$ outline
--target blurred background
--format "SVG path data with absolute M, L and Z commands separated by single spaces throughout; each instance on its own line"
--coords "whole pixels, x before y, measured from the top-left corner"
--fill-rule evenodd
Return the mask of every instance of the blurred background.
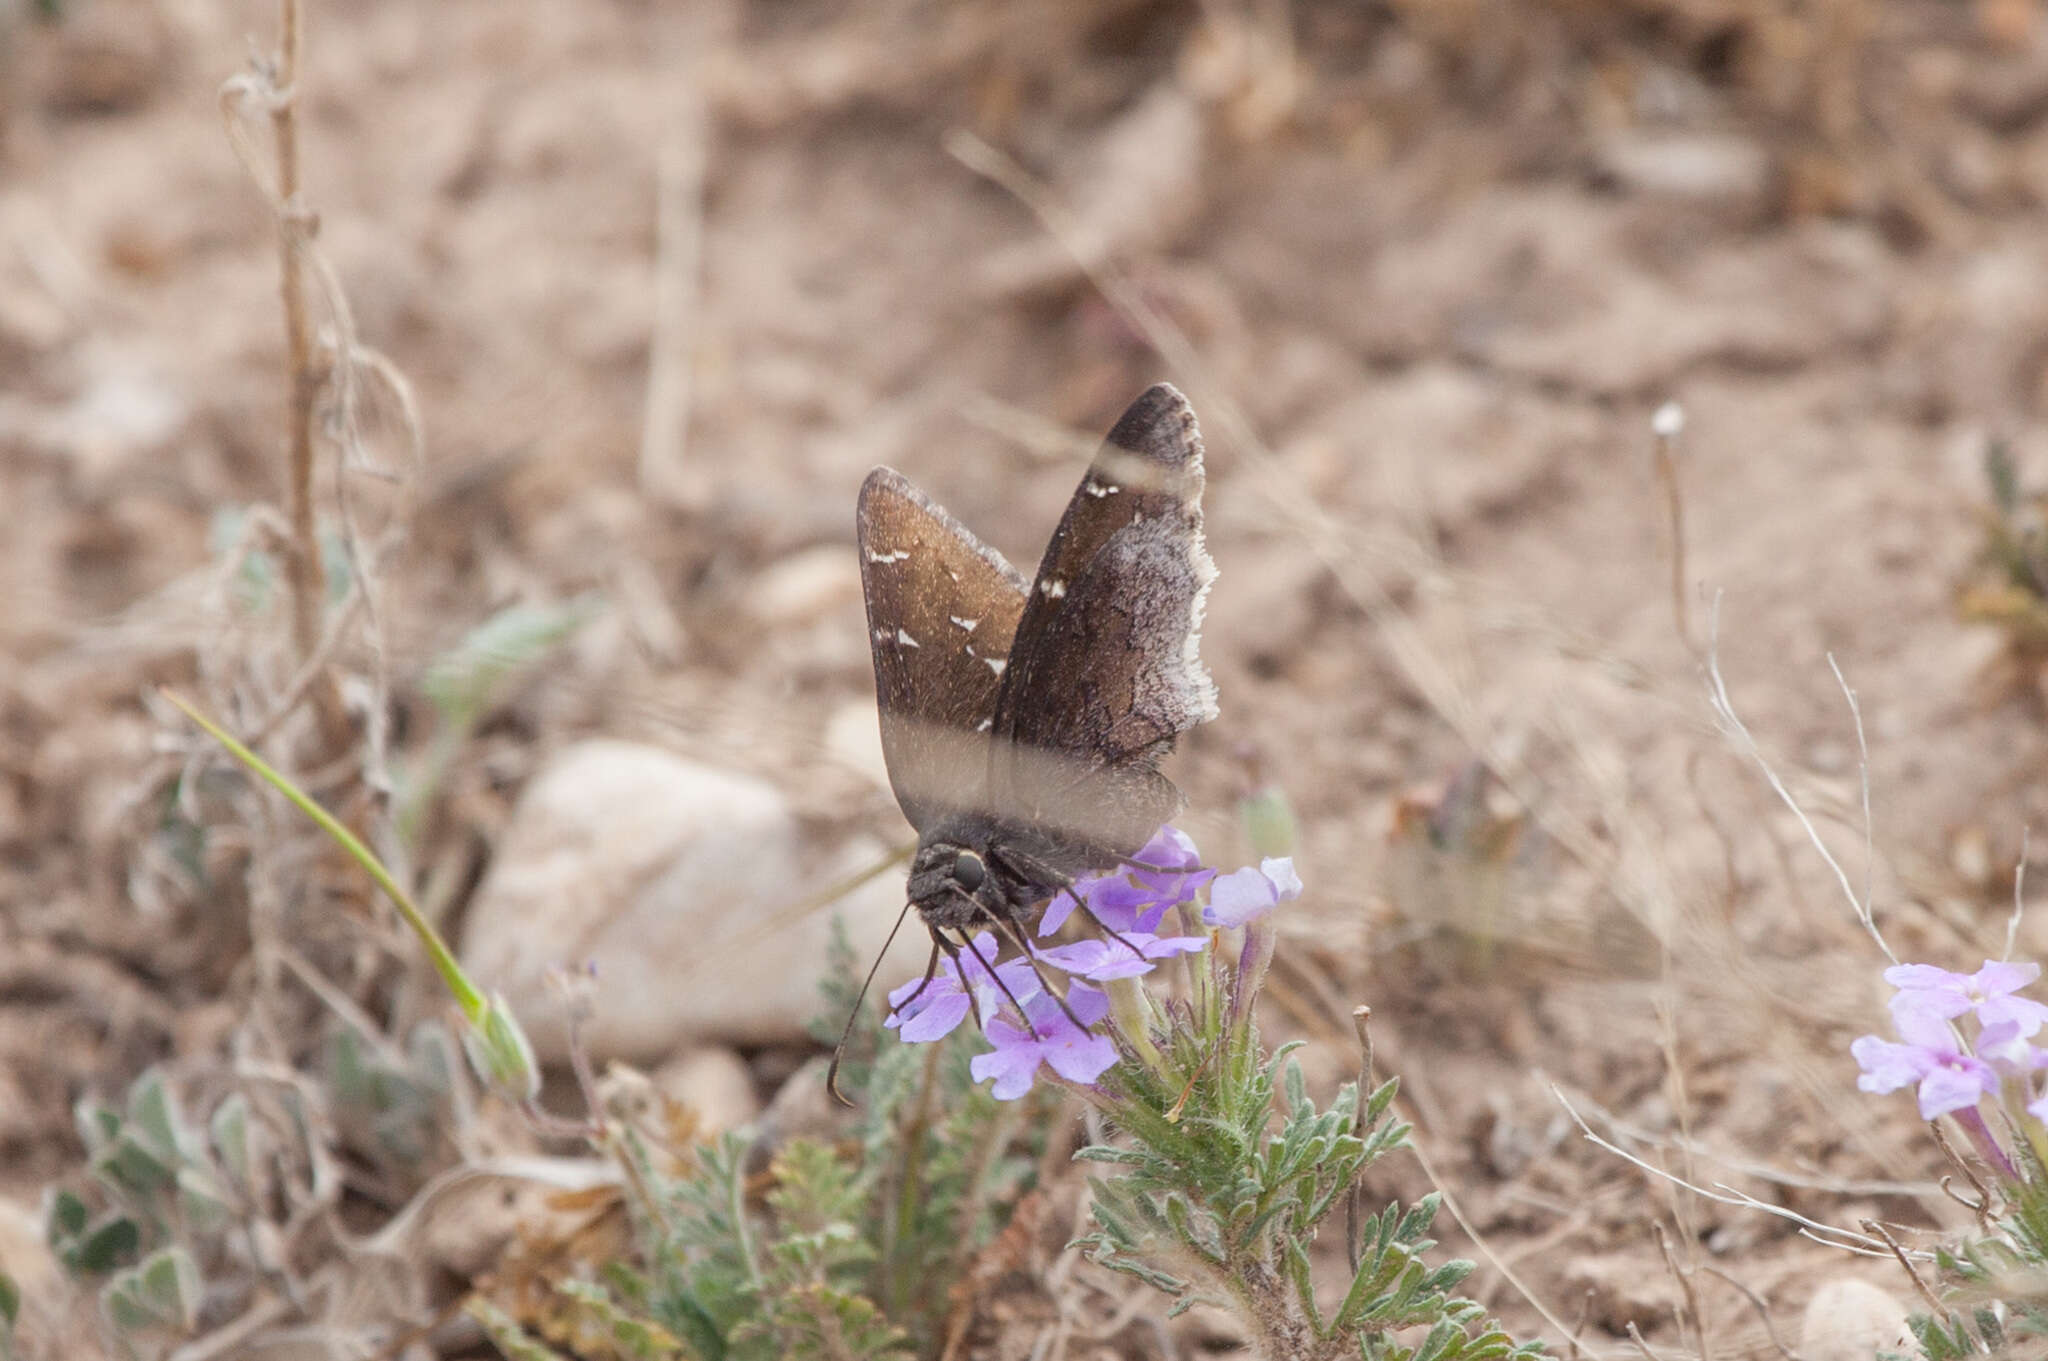
M 1038 0 L 306 3 L 296 109 L 311 328 L 321 354 L 353 353 L 351 392 L 322 401 L 314 497 L 336 617 L 324 711 L 364 743 L 344 780 L 287 702 L 306 691 L 278 607 L 290 394 L 275 214 L 251 169 L 276 176 L 260 63 L 277 45 L 277 6 L 200 0 L 48 0 L 0 19 L 0 1225 L 0 1263 L 34 1264 L 40 1189 L 83 1157 L 70 1106 L 160 1063 L 319 1052 L 340 996 L 395 1034 L 437 1006 L 413 950 L 349 869 L 190 772 L 198 747 L 152 689 L 175 682 L 247 732 L 267 722 L 322 797 L 384 811 L 432 909 L 561 1057 L 548 965 L 595 956 L 607 985 L 592 1039 L 719 1127 L 772 1110 L 805 1063 L 828 929 L 807 902 L 908 839 L 880 770 L 851 508 L 870 466 L 895 465 L 1019 564 L 1034 561 L 1100 432 L 1155 379 L 1188 392 L 1207 438 L 1214 587 L 1203 644 L 1223 705 L 1175 766 L 1203 849 L 1235 864 L 1234 800 L 1269 783 L 1292 796 L 1309 894 L 1287 925 L 1268 1028 L 1301 1039 L 1319 1091 L 1352 1075 L 1349 1008 L 1366 1001 L 1435 1167 L 1498 1263 L 1587 1338 L 1678 1338 L 1650 1221 L 1670 1219 L 1700 1275 L 1731 1346 L 1762 1348 L 1853 1262 L 1756 1213 L 1693 1200 L 1577 1138 L 1549 1083 L 1654 1162 L 1828 1219 L 1955 1223 L 1908 1105 L 1856 1097 L 1847 1039 L 1880 1026 L 1879 958 L 1829 869 L 1706 704 L 1708 666 L 1906 956 L 1967 970 L 2001 949 L 2026 827 L 2048 815 L 2039 667 L 2048 638 L 2036 491 L 2048 485 L 2048 17 L 2034 0 Z M 864 952 L 902 901 L 892 869 L 845 905 Z M 1475 1292 L 1519 1327 L 1540 1326 L 1531 1301 L 1488 1268 Z M 501 1222 L 433 1260 L 467 1280 L 510 1232 Z M 1186 1324 L 1180 1346 L 1229 1353 L 1235 1341 Z

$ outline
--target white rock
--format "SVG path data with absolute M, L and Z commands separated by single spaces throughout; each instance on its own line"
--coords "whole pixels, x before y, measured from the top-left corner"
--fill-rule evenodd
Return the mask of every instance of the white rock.
M 765 1043 L 798 1040 L 817 1009 L 834 911 L 843 917 L 857 958 L 864 962 L 879 951 L 904 902 L 901 874 L 880 874 L 827 910 L 799 911 L 808 894 L 882 858 L 886 850 L 872 843 L 846 846 L 828 858 L 810 850 L 784 796 L 759 779 L 689 761 L 654 747 L 601 739 L 563 750 L 534 778 L 517 805 L 463 930 L 462 960 L 481 985 L 504 993 L 545 1062 L 566 1058 L 564 1011 L 548 981 L 557 966 L 595 965 L 594 1014 L 584 1033 L 592 1058 L 647 1059 L 708 1042 Z M 923 933 L 906 929 L 878 978 L 878 986 L 913 976 L 924 964 Z
M 750 589 L 748 602 L 753 615 L 764 624 L 783 626 L 803 624 L 858 603 L 863 596 L 858 561 L 842 544 L 831 544 L 800 551 L 777 561 L 759 574 Z
M 1598 151 L 1602 166 L 1622 184 L 1637 192 L 1686 200 L 1728 203 L 1750 210 L 1760 202 L 1769 188 L 1770 166 L 1768 155 L 1760 145 L 1744 137 L 1712 133 L 1647 133 L 1632 130 L 1610 137 Z
M 868 777 L 879 788 L 888 789 L 888 772 L 880 735 L 878 708 L 873 700 L 849 701 L 835 709 L 828 719 L 824 730 L 823 745 L 843 765 Z
M 720 1133 L 752 1123 L 762 1111 L 751 1071 L 738 1054 L 728 1048 L 713 1046 L 688 1051 L 662 1064 L 652 1075 L 652 1083 L 662 1093 L 687 1108 L 696 1119 L 700 1132 L 706 1135 Z
M 1804 1361 L 1866 1361 L 1884 1351 L 1913 1354 L 1916 1350 L 1907 1326 L 1908 1310 L 1885 1291 L 1859 1278 L 1842 1277 L 1825 1282 L 1811 1298 L 1803 1316 L 1799 1353 Z
M 22 1355 L 58 1354 L 53 1345 L 54 1337 L 63 1331 L 69 1306 L 74 1300 L 73 1290 L 45 1240 L 43 1216 L 11 1200 L 0 1197 L 0 1272 L 10 1277 L 19 1288 L 22 1301 L 17 1340 Z

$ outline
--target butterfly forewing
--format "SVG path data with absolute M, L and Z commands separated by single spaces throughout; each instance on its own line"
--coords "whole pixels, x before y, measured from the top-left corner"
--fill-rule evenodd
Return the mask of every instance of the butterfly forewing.
M 987 758 L 998 692 L 1026 598 L 1027 582 L 1010 564 L 893 470 L 879 467 L 868 476 L 858 499 L 857 530 L 885 757 L 894 793 L 906 817 L 921 833 L 947 812 L 987 806 Z
M 1214 689 L 1197 649 L 1204 596 L 1214 573 L 1202 535 L 1203 450 L 1192 411 L 1177 390 L 1162 383 L 1143 394 L 1119 420 L 1081 482 L 1047 548 L 1017 628 L 993 713 L 995 744 L 989 752 L 991 797 L 1029 823 L 1087 828 L 1094 848 L 1128 854 L 1180 806 L 1179 793 L 1155 768 L 1178 734 L 1215 716 Z

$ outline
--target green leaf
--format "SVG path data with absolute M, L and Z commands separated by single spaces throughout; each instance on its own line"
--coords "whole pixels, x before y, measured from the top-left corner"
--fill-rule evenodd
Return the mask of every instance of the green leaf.
M 196 1262 L 184 1248 L 173 1246 L 154 1253 L 135 1269 L 143 1298 L 160 1317 L 187 1333 L 195 1327 L 203 1297 L 201 1277 Z
M 466 726 L 498 698 L 506 682 L 537 661 L 595 614 L 596 600 L 586 597 L 566 604 L 541 606 L 518 604 L 507 607 L 471 630 L 461 641 L 430 664 L 423 686 L 429 699 L 446 721 Z
M 141 1134 L 160 1157 L 167 1161 L 177 1158 L 187 1146 L 180 1112 L 161 1069 L 152 1068 L 141 1074 L 131 1086 L 127 1098 L 129 1124 Z
M 88 1233 L 65 1255 L 66 1265 L 76 1274 L 97 1275 L 112 1271 L 133 1258 L 140 1248 L 141 1234 L 136 1222 L 124 1216 L 117 1216 Z
M 123 1121 L 119 1113 L 99 1102 L 85 1097 L 74 1106 L 74 1123 L 82 1142 L 89 1152 L 96 1152 L 112 1141 L 120 1132 Z
M 239 1092 L 228 1095 L 217 1105 L 209 1121 L 209 1134 L 215 1153 L 237 1189 L 245 1195 L 253 1194 L 254 1184 L 250 1150 L 249 1107 L 245 1097 Z
M 89 1210 L 83 1199 L 69 1189 L 59 1189 L 51 1195 L 47 1214 L 48 1228 L 48 1240 L 53 1248 L 58 1246 L 61 1241 L 75 1239 L 83 1234 L 89 1221 Z
M 21 1298 L 19 1286 L 13 1278 L 4 1271 L 0 1271 L 0 1324 L 4 1324 L 5 1330 L 11 1330 L 18 1320 Z
M 1316 1300 L 1311 1267 L 1306 1248 L 1299 1238 L 1288 1236 L 1281 1239 L 1282 1261 L 1296 1292 L 1302 1313 L 1319 1336 L 1328 1336 L 1326 1327 Z
M 508 1314 L 480 1296 L 472 1296 L 464 1305 L 464 1310 L 479 1326 L 493 1345 L 510 1361 L 568 1361 L 561 1354 L 530 1335 Z
M 165 1153 L 131 1127 L 124 1127 L 119 1136 L 91 1160 L 89 1167 L 93 1175 L 115 1190 L 141 1199 L 144 1204 L 150 1203 L 149 1198 L 170 1187 L 175 1181 L 176 1167 L 170 1154 Z
M 105 1284 L 100 1295 L 101 1307 L 108 1321 L 116 1331 L 124 1333 L 141 1333 L 155 1328 L 160 1323 L 141 1298 L 139 1283 L 131 1273 L 124 1273 Z
M 678 1355 L 684 1350 L 682 1342 L 658 1323 L 636 1317 L 622 1310 L 602 1287 L 588 1281 L 564 1280 L 555 1285 L 557 1290 L 578 1302 L 588 1321 L 602 1330 L 607 1338 L 627 1356 L 642 1361 L 657 1361 Z
M 179 1169 L 177 1176 L 178 1205 L 187 1229 L 196 1234 L 210 1234 L 223 1228 L 233 1219 L 233 1207 L 226 1192 L 208 1172 L 196 1166 L 189 1165 Z

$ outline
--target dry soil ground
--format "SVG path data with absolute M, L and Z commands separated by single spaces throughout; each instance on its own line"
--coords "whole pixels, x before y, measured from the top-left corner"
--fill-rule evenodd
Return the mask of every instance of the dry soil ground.
M 1903 1099 L 1858 1096 L 1847 1041 L 1881 1025 L 1880 958 L 1818 854 L 1708 709 L 1705 658 L 1904 956 L 1969 968 L 2002 950 L 2023 829 L 2048 812 L 2041 698 L 1994 628 L 1963 621 L 1956 602 L 1984 541 L 1985 451 L 2002 441 L 2026 486 L 2048 486 L 2048 35 L 2033 3 L 1719 0 L 979 4 L 332 3 L 310 6 L 303 82 L 304 192 L 359 337 L 408 377 L 426 435 L 398 553 L 382 566 L 380 660 L 403 721 L 432 652 L 504 604 L 601 594 L 605 616 L 541 688 L 520 692 L 460 761 L 450 845 L 481 846 L 539 752 L 590 732 L 626 732 L 799 784 L 825 744 L 824 716 L 869 693 L 849 510 L 869 465 L 896 464 L 1026 562 L 1073 484 L 1075 444 L 1154 378 L 1180 383 L 1205 421 L 1216 585 L 1204 644 L 1224 700 L 1177 767 L 1212 836 L 1255 771 L 1293 795 L 1311 897 L 1292 921 L 1274 1027 L 1306 1034 L 1318 1084 L 1348 1071 L 1344 1010 L 1373 1004 L 1382 1066 L 1402 1074 L 1433 1166 L 1498 1264 L 1595 1346 L 1627 1324 L 1681 1346 L 1653 1225 L 1666 1224 L 1724 1349 L 1765 1350 L 1830 1275 L 1900 1276 L 1796 1236 L 1787 1221 L 1682 1194 L 1579 1138 L 1551 1085 L 1651 1162 L 1831 1221 L 1963 1222 L 1927 1184 L 1941 1166 Z M 207 584 L 238 507 L 281 500 L 285 392 L 273 221 L 224 136 L 215 90 L 275 28 L 271 4 L 74 0 L 8 21 L 0 119 L 0 1181 L 21 1201 L 78 1158 L 67 1106 L 161 1057 L 221 1043 L 245 934 L 236 914 L 182 892 L 134 799 L 167 721 L 143 696 L 218 659 Z M 839 782 L 820 811 L 898 836 L 887 799 Z M 1677 536 L 1651 413 L 1677 401 Z M 1475 1284 L 1517 1326 L 1541 1327 L 1530 1300 L 1489 1266 Z M 403 464 L 392 400 L 366 395 L 367 447 Z M 1872 814 L 1866 854 L 1856 725 L 1829 657 L 1860 701 Z M 2048 953 L 2033 913 L 2014 953 Z

